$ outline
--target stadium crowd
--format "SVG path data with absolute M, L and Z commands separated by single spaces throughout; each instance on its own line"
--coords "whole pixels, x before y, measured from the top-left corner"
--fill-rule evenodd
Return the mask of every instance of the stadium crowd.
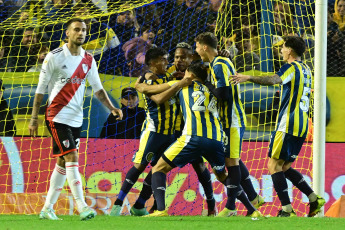
M 66 38 L 63 32 L 64 25 L 61 19 L 76 16 L 87 17 L 88 33 L 86 41 L 83 47 L 94 55 L 99 65 L 99 71 L 103 73 L 137 77 L 148 68 L 144 62 L 144 54 L 152 45 L 166 48 L 172 57 L 176 46 L 179 42 L 186 42 L 194 46 L 193 38 L 203 32 L 215 32 L 218 12 L 222 13 L 227 9 L 220 9 L 222 0 L 200 0 L 196 1 L 184 0 L 162 1 L 134 9 L 107 16 L 101 14 L 111 11 L 113 7 L 123 3 L 122 7 L 126 7 L 125 1 L 57 0 L 50 0 L 40 1 L 39 13 L 43 20 L 49 20 L 48 25 L 40 26 L 35 17 L 30 16 L 30 1 L 0 0 L 0 21 L 6 26 L 6 19 L 11 18 L 21 26 L 14 28 L 1 27 L 0 56 L 0 62 L 6 64 L 0 66 L 0 71 L 7 72 L 15 72 L 38 71 L 41 61 L 39 53 L 52 50 L 63 45 Z M 231 56 L 236 68 L 240 72 L 251 70 L 260 70 L 260 52 L 272 51 L 274 59 L 273 70 L 278 70 L 283 62 L 280 54 L 280 50 L 282 46 L 283 36 L 295 34 L 304 37 L 308 49 L 304 55 L 304 60 L 313 70 L 314 35 L 314 19 L 310 16 L 314 10 L 314 1 L 305 1 L 304 5 L 297 7 L 292 1 L 273 1 L 273 17 L 271 31 L 272 47 L 260 48 L 260 41 L 261 5 L 259 1 L 245 1 L 249 4 L 241 4 L 242 0 L 232 1 L 231 12 L 232 18 L 221 40 L 231 52 Z M 343 65 L 344 24 L 342 19 L 345 14 L 345 0 L 329 1 L 328 34 L 328 76 L 345 76 Z M 195 59 L 201 58 L 195 54 Z

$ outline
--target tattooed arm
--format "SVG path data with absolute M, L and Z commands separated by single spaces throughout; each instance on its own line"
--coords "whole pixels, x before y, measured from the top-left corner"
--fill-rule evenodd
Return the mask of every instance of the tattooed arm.
M 115 117 L 118 117 L 115 119 L 120 120 L 121 120 L 123 116 L 122 111 L 121 109 L 117 108 L 114 107 L 107 94 L 105 90 L 103 89 L 99 90 L 98 90 L 95 94 L 99 101 L 108 108 Z
M 281 84 L 282 82 L 281 78 L 276 74 L 272 76 L 261 76 L 259 77 L 246 75 L 238 74 L 236 75 L 234 75 L 230 76 L 230 83 L 235 84 L 235 85 L 239 83 L 248 81 L 262 85 L 270 85 Z

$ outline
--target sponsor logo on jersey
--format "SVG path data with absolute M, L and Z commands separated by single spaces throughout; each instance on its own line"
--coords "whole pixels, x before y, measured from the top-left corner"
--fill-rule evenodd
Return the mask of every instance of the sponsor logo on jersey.
M 82 64 L 82 68 L 85 74 L 86 72 L 87 74 L 88 69 L 88 65 L 86 64 Z
M 65 83 L 80 84 L 85 84 L 86 79 L 84 78 L 85 79 L 81 79 L 76 76 L 72 78 L 61 78 L 61 83 Z
M 63 145 L 67 148 L 69 148 L 70 144 L 69 140 L 67 139 L 63 141 Z

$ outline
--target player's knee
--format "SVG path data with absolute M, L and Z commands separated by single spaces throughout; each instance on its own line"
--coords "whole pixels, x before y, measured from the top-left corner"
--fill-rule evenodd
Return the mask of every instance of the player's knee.
M 225 183 L 226 177 L 227 179 L 227 174 L 225 170 L 222 172 L 218 172 L 214 170 L 213 169 L 214 175 L 215 175 L 217 180 L 222 183 Z
M 282 168 L 282 169 L 285 173 L 291 166 L 292 162 L 288 162 L 284 163 L 284 164 Z
M 77 151 L 73 151 L 63 156 L 64 161 L 67 162 L 78 162 L 78 155 Z
M 136 163 L 135 162 L 134 167 L 140 171 L 144 171 L 147 166 L 145 165 L 140 164 Z
M 239 163 L 240 158 L 226 158 L 225 161 L 226 167 L 236 166 L 240 164 Z
M 283 160 L 273 159 L 275 158 L 270 158 L 268 162 L 268 169 L 271 175 L 275 173 L 283 171 L 284 160 L 283 162 Z
M 152 173 L 159 172 L 168 173 L 172 168 L 168 163 L 161 158 L 157 163 L 152 169 Z

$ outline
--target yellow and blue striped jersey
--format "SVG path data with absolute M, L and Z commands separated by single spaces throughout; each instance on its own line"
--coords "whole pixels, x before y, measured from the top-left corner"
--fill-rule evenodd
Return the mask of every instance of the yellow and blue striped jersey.
M 160 105 L 158 105 L 148 97 L 146 95 L 144 98 L 145 104 L 146 118 L 143 124 L 142 131 L 147 130 L 158 133 L 166 135 L 172 135 L 175 131 L 175 127 L 176 117 L 178 113 L 178 108 L 176 102 L 176 97 L 173 97 L 167 101 Z M 145 80 L 144 82 L 150 85 L 153 85 L 167 83 L 169 80 L 170 75 L 169 74 L 165 75 L 159 75 L 157 80 Z
M 310 99 L 312 83 L 312 76 L 310 68 L 302 62 L 298 61 L 293 61 L 295 62 L 284 64 L 276 74 L 282 79 L 279 115 L 277 117 L 276 130 L 291 134 L 292 135 L 298 137 L 307 137 L 308 129 L 309 103 Z
M 246 127 L 246 118 L 242 102 L 241 101 L 240 88 L 239 84 L 235 85 L 229 83 L 229 75 L 235 75 L 235 69 L 233 63 L 228 58 L 217 56 L 210 64 L 211 83 L 216 87 L 214 88 L 228 87 L 229 91 L 229 97 L 228 101 L 223 101 L 218 103 L 218 106 L 220 118 L 223 124 L 224 128 L 237 127 Z
M 217 109 L 217 99 L 211 94 L 206 86 L 197 81 L 193 81 L 193 83 L 179 91 L 178 96 L 183 114 L 183 116 L 185 123 L 182 133 L 182 135 L 193 135 L 215 140 L 219 141 L 223 141 L 223 131 L 221 123 L 219 117 Z

